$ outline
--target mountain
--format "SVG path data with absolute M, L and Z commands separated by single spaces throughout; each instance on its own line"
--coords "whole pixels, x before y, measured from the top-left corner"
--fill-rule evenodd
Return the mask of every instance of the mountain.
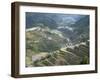
M 89 64 L 89 53 L 88 55 L 89 51 L 89 43 L 88 41 L 79 43 L 75 45 L 66 45 L 69 44 L 68 40 L 70 39 L 63 38 L 65 37 L 60 35 L 63 34 L 58 31 L 46 28 L 45 29 L 40 27 L 35 28 L 35 27 L 32 29 L 27 29 L 26 34 L 26 67 L 30 67 L 37 66 L 35 67 L 42 66 L 54 66 L 59 65 L 57 66 L 62 65 L 74 65 L 85 64 Z
M 31 64 L 32 64 L 32 59 L 31 61 L 32 56 L 37 54 L 46 53 L 48 54 L 52 52 L 60 49 L 61 47 L 66 46 L 65 43 L 66 41 L 67 43 L 67 41 L 58 30 L 52 30 L 48 28 L 34 27 L 35 28 L 30 28 L 26 30 L 26 62 L 28 66 Z
M 89 64 L 89 16 L 87 15 L 68 14 L 64 14 L 50 13 L 32 13 L 26 12 L 26 67 L 41 66 L 48 66 L 65 65 L 74 65 Z
M 76 44 L 77 42 L 75 41 L 85 42 L 83 41 L 89 40 L 89 16 L 88 15 L 80 19 L 74 24 L 72 26 L 74 29 L 73 33 L 74 33 L 71 37 L 71 39 L 74 43 L 74 40 Z
M 51 52 L 55 50 L 60 48 L 65 45 L 65 40 L 67 42 L 64 37 L 63 37 L 59 31 L 55 30 L 51 30 L 44 28 L 46 29 L 42 28 L 44 29 L 37 27 L 37 29 L 33 30 L 33 29 L 29 31 L 26 32 L 26 48 L 29 49 L 31 48 L 35 50 L 33 51 L 37 51 L 40 52 L 38 51 L 43 52 Z M 35 49 L 36 48 L 38 49 Z
M 56 19 L 56 15 L 54 16 L 53 14 L 49 14 L 45 13 L 47 14 L 43 13 L 33 13 L 35 14 L 31 13 L 26 13 L 27 17 L 26 15 L 26 28 L 31 28 L 33 26 L 42 26 L 40 27 L 45 26 L 47 26 L 51 28 L 56 28 L 57 26 L 57 24 L 55 20 L 58 20 Z M 49 15 L 49 16 L 48 17 L 48 15 Z
M 37 26 L 42 26 L 40 27 L 46 26 L 52 29 L 55 29 L 60 26 L 68 26 L 73 24 L 82 17 L 84 17 L 84 15 L 80 15 L 74 14 L 75 15 L 71 14 L 67 14 L 55 13 L 38 13 L 26 12 L 26 29 L 31 28 L 34 26 L 34 27 Z

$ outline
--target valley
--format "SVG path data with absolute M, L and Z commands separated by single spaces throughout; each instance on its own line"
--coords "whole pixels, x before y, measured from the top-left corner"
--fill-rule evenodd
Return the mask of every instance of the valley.
M 26 34 L 26 67 L 36 67 L 53 66 L 70 65 L 76 65 L 89 64 L 89 16 L 87 15 L 69 15 L 65 16 L 67 15 L 47 14 L 45 15 L 41 13 L 37 14 L 32 14 L 27 16 L 26 19 L 27 23 Z

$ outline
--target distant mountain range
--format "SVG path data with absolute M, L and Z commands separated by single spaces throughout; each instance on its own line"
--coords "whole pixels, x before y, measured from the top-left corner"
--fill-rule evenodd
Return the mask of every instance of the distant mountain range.
M 26 29 L 29 28 L 31 28 L 35 26 L 39 25 L 43 24 L 41 25 L 48 26 L 50 28 L 55 28 L 59 26 L 68 26 L 75 23 L 76 21 L 85 16 L 85 15 L 70 14 L 62 14 L 58 13 L 60 14 L 56 13 L 38 13 L 26 12 Z

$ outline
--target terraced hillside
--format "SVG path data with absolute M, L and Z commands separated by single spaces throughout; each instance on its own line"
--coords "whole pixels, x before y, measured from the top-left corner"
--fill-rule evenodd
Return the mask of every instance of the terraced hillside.
M 88 56 L 89 50 L 88 52 L 89 48 L 88 50 L 89 47 L 88 42 L 87 43 L 83 44 L 85 45 L 81 44 L 77 46 L 72 47 L 74 48 L 66 48 L 66 47 L 59 50 L 53 52 L 49 54 L 48 55 L 48 52 L 46 56 L 41 58 L 42 59 L 38 59 L 34 61 L 34 59 L 32 65 L 35 66 L 52 66 L 67 65 L 74 65 L 85 64 L 89 64 L 89 59 L 88 61 L 89 57 L 89 54 Z
M 65 44 L 66 41 L 66 44 L 69 44 L 69 42 L 62 36 L 55 33 L 52 33 L 52 31 L 47 29 L 42 29 L 41 27 L 39 30 L 37 29 L 33 31 L 34 30 L 27 31 L 26 34 L 27 35 L 26 40 L 26 67 L 39 66 L 50 66 L 65 65 L 72 65 L 87 64 L 89 63 L 89 41 L 79 43 L 75 45 L 66 45 Z
M 70 14 L 46 13 L 40 13 L 26 12 L 26 48 L 26 54 L 25 63 L 26 67 L 35 67 L 48 66 L 52 66 L 69 65 L 76 65 L 89 64 L 89 28 L 89 15 Z
M 67 42 L 67 40 L 61 35 L 59 31 L 56 31 L 56 34 L 55 31 L 50 30 L 46 29 L 38 28 L 40 29 L 36 28 L 37 29 L 33 30 L 26 31 L 26 65 L 28 66 L 32 66 L 32 63 L 35 61 L 32 61 L 32 57 L 33 55 L 35 59 L 37 55 L 38 58 L 42 56 L 39 55 L 43 55 L 46 54 L 44 55 L 48 54 L 47 55 L 52 52 L 58 50 L 63 46 L 66 46 L 65 42 Z

